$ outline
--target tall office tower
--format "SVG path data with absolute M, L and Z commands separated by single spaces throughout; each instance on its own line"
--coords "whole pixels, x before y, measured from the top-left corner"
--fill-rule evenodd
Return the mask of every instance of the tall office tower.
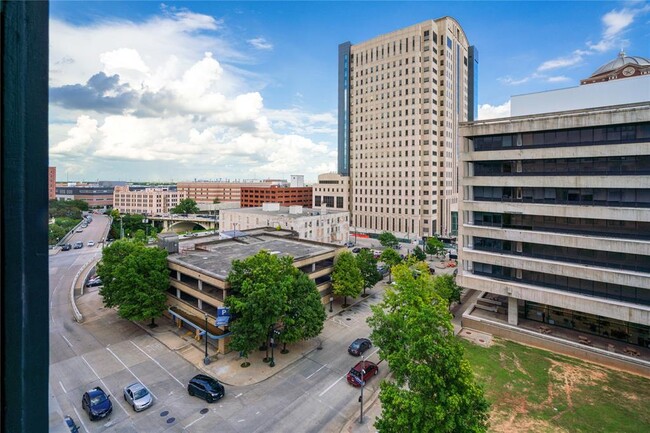
M 416 238 L 437 234 L 445 236 L 454 235 L 457 229 L 459 122 L 473 118 L 474 109 L 468 102 L 477 103 L 474 95 L 479 53 L 469 43 L 460 25 L 451 16 L 427 21 L 353 45 L 347 41 L 339 46 L 339 117 L 338 174 L 350 177 L 350 209 L 353 217 L 352 223 L 359 231 L 373 233 L 388 231 L 405 238 Z
M 460 286 L 490 293 L 489 308 L 497 311 L 484 318 L 496 326 L 508 324 L 530 329 L 544 323 L 581 333 L 596 335 L 631 345 L 650 347 L 650 168 L 650 61 L 641 57 L 622 56 L 594 72 L 581 86 L 512 97 L 512 117 L 461 124 L 463 139 L 459 250 L 461 264 L 457 281 Z M 466 316 L 464 326 L 478 326 Z M 592 344 L 585 336 L 577 343 Z M 549 331 L 545 324 L 539 331 Z

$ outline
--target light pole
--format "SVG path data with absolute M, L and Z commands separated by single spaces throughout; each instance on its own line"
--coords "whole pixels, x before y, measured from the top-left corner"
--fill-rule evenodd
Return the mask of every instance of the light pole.
M 329 306 L 329 311 L 330 313 L 333 312 L 333 300 L 334 300 L 333 296 L 330 295 L 329 300 L 330 305 Z
M 359 423 L 363 425 L 363 393 L 365 382 L 364 378 L 366 373 L 365 366 L 365 362 L 362 356 L 362 366 L 361 373 L 362 375 L 361 380 L 360 395 L 359 399 L 360 405 L 360 416 Z
M 120 215 L 120 239 L 123 239 L 124 237 L 123 221 L 123 217 L 124 216 Z
M 205 348 L 204 365 L 209 365 L 210 363 L 210 359 L 208 356 L 208 318 L 207 313 L 204 313 L 205 317 Z
M 275 366 L 274 357 L 274 336 L 276 335 L 276 331 L 274 326 L 273 326 L 270 340 L 271 350 L 271 356 L 269 364 L 270 367 L 274 367 Z
M 145 217 L 142 221 L 145 226 L 145 237 L 148 242 L 148 219 L 146 218 Z

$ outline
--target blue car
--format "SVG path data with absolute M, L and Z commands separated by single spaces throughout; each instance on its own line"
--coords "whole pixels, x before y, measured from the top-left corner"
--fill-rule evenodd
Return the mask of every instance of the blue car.
M 84 393 L 82 400 L 82 409 L 87 412 L 90 420 L 94 421 L 105 418 L 112 413 L 112 404 L 109 396 L 103 391 L 101 387 L 96 387 Z

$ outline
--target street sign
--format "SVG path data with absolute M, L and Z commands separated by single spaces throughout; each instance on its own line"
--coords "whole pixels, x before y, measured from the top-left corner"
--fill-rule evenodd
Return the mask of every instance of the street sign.
M 217 310 L 217 315 L 216 319 L 215 326 L 224 326 L 228 325 L 230 318 L 230 312 L 228 307 L 218 307 Z

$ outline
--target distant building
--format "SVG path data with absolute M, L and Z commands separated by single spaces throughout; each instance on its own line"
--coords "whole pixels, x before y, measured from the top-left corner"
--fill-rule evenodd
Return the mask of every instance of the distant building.
M 113 194 L 113 207 L 122 213 L 129 214 L 137 214 L 150 215 L 165 214 L 178 205 L 180 201 L 186 197 L 184 193 L 179 192 L 175 189 L 171 190 L 167 188 L 145 188 L 133 190 L 128 186 L 115 186 Z
M 324 206 L 320 208 L 304 208 L 300 206 L 283 207 L 276 203 L 266 203 L 261 207 L 224 210 L 220 212 L 219 226 L 222 231 L 239 230 L 245 230 L 263 227 L 273 227 L 297 232 L 300 239 L 327 243 L 340 244 L 349 241 L 349 212 L 345 210 L 335 210 L 329 209 Z
M 112 207 L 113 203 L 113 187 L 104 187 L 89 185 L 80 186 L 72 184 L 74 185 L 62 186 L 56 186 L 56 200 L 81 200 L 87 202 L 90 208 L 105 208 Z
M 265 203 L 278 203 L 282 206 L 295 206 L 295 205 L 308 207 L 312 207 L 312 187 L 296 187 L 272 185 L 263 187 L 241 187 L 241 208 L 256 207 L 260 207 Z
M 292 238 L 291 232 L 261 229 L 245 232 L 237 238 L 197 244 L 194 251 L 186 251 L 180 254 L 174 251 L 174 239 L 165 239 L 165 247 L 169 250 L 168 263 L 170 271 L 170 286 L 167 293 L 168 297 L 169 313 L 180 325 L 195 331 L 203 331 L 206 316 L 209 322 L 208 333 L 214 336 L 223 336 L 226 332 L 224 328 L 214 326 L 218 307 L 222 307 L 229 293 L 229 284 L 226 280 L 231 268 L 232 260 L 242 260 L 257 254 L 261 249 L 280 256 L 293 256 L 294 266 L 307 274 L 315 283 L 323 303 L 327 303 L 331 294 L 331 276 L 335 256 L 343 249 L 337 246 Z M 229 336 L 217 339 L 209 339 L 210 343 L 216 346 L 220 353 L 228 352 Z
M 206 181 L 184 182 L 178 182 L 177 186 L 177 190 L 185 194 L 187 198 L 192 199 L 198 203 L 213 203 L 215 199 L 221 202 L 241 202 L 241 187 L 268 187 L 276 185 L 287 185 L 286 180 L 265 180 L 263 181 Z
M 327 205 L 329 209 L 349 210 L 349 176 L 344 176 L 337 173 L 327 173 L 318 175 L 318 183 L 312 186 L 313 192 L 313 201 L 314 207 L 319 207 L 323 204 Z
M 517 326 L 524 321 L 563 327 L 629 345 L 650 346 L 650 75 L 637 76 L 636 72 L 645 70 L 636 57 L 620 57 L 599 69 L 592 77 L 615 76 L 608 81 L 593 82 L 588 79 L 579 87 L 519 96 L 512 99 L 513 117 L 472 122 L 460 126 L 464 137 L 461 170 L 463 188 L 460 215 L 459 257 L 461 262 L 457 283 L 464 288 L 475 289 L 505 298 L 507 323 Z M 630 78 L 616 80 L 616 73 L 631 68 Z
M 56 167 L 48 167 L 48 200 L 55 200 L 56 198 Z
M 650 74 L 650 62 L 647 58 L 636 56 L 627 56 L 625 52 L 621 51 L 616 59 L 602 66 L 592 74 L 589 78 L 581 80 L 581 85 L 602 82 L 606 82 L 620 79 L 646 75 Z

